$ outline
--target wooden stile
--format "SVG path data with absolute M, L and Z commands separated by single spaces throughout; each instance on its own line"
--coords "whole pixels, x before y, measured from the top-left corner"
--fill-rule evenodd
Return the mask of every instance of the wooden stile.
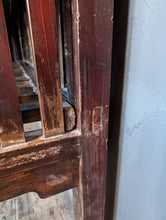
M 22 142 L 25 140 L 22 120 L 17 93 L 13 70 L 11 57 L 8 40 L 5 20 L 3 8 L 2 0 L 0 0 L 0 138 L 1 146 L 3 147 L 14 144 Z
M 62 99 L 60 79 L 59 59 L 58 54 L 58 37 L 57 28 L 56 15 L 55 0 L 47 0 L 49 1 L 41 0 L 27 0 L 28 14 L 30 22 L 31 31 L 34 53 L 38 84 L 39 96 L 40 108 L 43 127 L 43 132 L 45 137 L 47 137 L 63 133 L 64 131 L 63 108 L 62 103 Z
M 83 220 L 104 220 L 106 189 L 106 179 L 107 157 L 108 126 L 109 110 L 111 66 L 112 41 L 113 25 L 113 0 L 96 0 L 91 1 L 87 0 L 80 0 L 78 1 L 74 1 L 73 10 L 74 18 L 74 22 L 78 21 L 79 27 L 78 32 L 75 32 L 79 41 L 78 47 L 79 47 L 80 72 L 82 108 L 81 117 L 81 121 L 82 139 L 81 137 L 82 160 L 80 168 L 81 183 L 80 192 L 74 192 L 75 198 L 75 218 Z

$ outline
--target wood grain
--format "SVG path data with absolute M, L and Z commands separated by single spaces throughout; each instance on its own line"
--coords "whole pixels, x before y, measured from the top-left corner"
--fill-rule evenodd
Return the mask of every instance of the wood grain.
M 12 64 L 11 57 L 8 40 L 6 27 L 3 8 L 2 0 L 0 0 L 0 138 L 1 146 L 3 147 L 14 144 L 19 143 L 24 141 L 24 135 L 23 126 L 19 104 L 15 82 L 13 69 Z
M 17 82 L 22 82 L 23 85 L 17 85 L 17 91 L 18 93 L 21 110 L 23 121 L 24 123 L 28 123 L 37 121 L 41 121 L 40 111 L 40 107 L 38 101 L 38 95 L 36 85 L 35 74 L 35 70 L 27 64 L 22 62 L 17 62 L 19 63 L 14 62 L 16 63 L 13 63 L 16 83 Z M 70 131 L 74 129 L 76 125 L 76 116 L 74 108 L 66 101 L 64 101 L 64 95 L 63 98 L 63 107 L 64 119 L 65 131 L 69 132 Z M 24 82 L 28 82 L 27 86 Z
M 65 127 L 65 131 L 69 131 L 68 132 L 74 129 L 76 125 L 76 116 L 74 108 L 67 102 L 65 101 L 63 101 L 63 105 L 64 117 Z
M 34 102 L 26 104 L 21 104 L 21 106 L 22 112 L 21 110 L 23 121 L 24 123 L 28 123 L 37 121 L 41 121 L 40 110 L 38 102 Z M 63 101 L 63 109 L 64 117 L 65 131 L 68 132 L 74 129 L 76 125 L 76 114 L 74 109 L 70 104 L 65 101 Z
M 21 149 L 17 149 L 10 151 L 5 152 L 1 152 L 0 157 L 0 201 L 7 199 L 32 191 L 34 191 L 38 193 L 40 197 L 44 198 L 77 186 L 79 185 L 79 169 L 80 147 L 80 139 L 77 137 L 58 141 L 53 140 L 46 142 L 44 141 L 39 144 L 31 144 L 29 147 Z
M 82 163 L 80 167 L 81 171 L 80 173 L 81 177 L 81 190 L 83 205 L 82 203 L 83 210 L 79 215 L 84 219 L 89 220 L 93 219 L 100 220 L 104 219 L 106 180 L 107 156 L 108 123 L 109 111 L 110 86 L 111 66 L 112 43 L 113 23 L 113 0 L 100 0 L 96 1 L 81 0 L 77 1 L 74 1 L 73 9 L 74 17 L 74 21 L 79 24 L 79 29 L 77 29 L 77 39 L 74 43 L 76 44 L 79 41 L 78 49 L 79 55 L 81 86 L 82 114 L 81 122 L 82 136 L 81 140 L 82 158 Z
M 64 125 L 63 114 L 62 99 L 60 79 L 59 61 L 58 52 L 58 41 L 57 26 L 56 15 L 55 0 L 49 0 L 48 1 L 42 0 L 27 0 L 28 12 L 30 22 L 32 38 L 35 60 L 37 76 L 39 95 L 42 122 L 43 126 L 43 130 L 45 137 L 53 136 L 64 132 Z
M 12 149 L 2 150 L 0 156 L 1 169 L 0 172 L 0 193 L 2 200 L 8 198 L 27 192 L 32 191 L 38 192 L 41 197 L 46 197 L 67 189 L 80 185 L 79 191 L 75 192 L 76 217 L 79 219 L 90 220 L 100 220 L 104 219 L 106 187 L 107 147 L 110 88 L 111 65 L 113 20 L 113 0 L 96 0 L 92 1 L 84 0 L 72 0 L 72 7 L 73 44 L 74 60 L 74 81 L 78 132 L 76 137 L 74 132 L 73 136 L 67 137 L 67 133 L 56 137 L 41 139 L 30 142 L 26 145 L 16 146 Z M 39 90 L 40 106 L 44 108 L 43 103 L 47 103 L 49 97 L 59 97 L 60 91 L 60 85 L 57 86 L 56 82 L 60 83 L 59 67 L 55 66 L 58 62 L 58 53 L 57 34 L 54 34 L 57 30 L 55 15 L 55 2 L 51 0 L 46 1 L 42 0 L 27 0 L 29 11 L 34 48 Z M 42 108 L 42 119 L 48 120 L 44 128 L 45 135 L 51 136 L 57 127 L 51 125 L 48 111 L 55 116 L 55 112 L 46 105 L 46 109 Z M 59 101 L 55 99 L 54 103 L 57 109 Z M 54 74 L 54 69 L 57 74 L 57 79 Z M 62 109 L 62 102 L 60 108 Z
M 79 177 L 78 173 L 79 164 L 79 160 L 64 160 L 66 161 L 56 164 L 52 164 L 47 166 L 41 167 L 31 170 L 2 178 L 0 178 L 0 201 L 15 197 L 22 194 L 29 192 L 37 192 L 40 197 L 42 198 L 46 198 L 48 197 L 64 191 L 78 186 L 79 184 Z
M 47 141 L 42 141 L 38 143 L 36 142 L 30 143 L 30 145 L 25 148 L 21 149 L 17 149 L 10 151 L 5 152 L 1 152 L 0 157 L 0 177 L 3 177 L 15 174 L 29 170 L 39 167 L 42 167 L 51 164 L 56 163 L 60 163 L 66 160 L 77 160 L 80 155 L 80 141 L 79 137 L 74 137 L 72 138 L 66 139 L 58 141 L 57 140 Z

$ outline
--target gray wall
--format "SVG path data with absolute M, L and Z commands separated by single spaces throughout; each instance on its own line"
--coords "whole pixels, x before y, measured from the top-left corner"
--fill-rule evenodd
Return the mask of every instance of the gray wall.
M 166 220 L 166 0 L 130 0 L 130 6 L 128 26 L 128 34 L 125 70 L 125 79 L 123 95 L 122 119 L 121 124 L 119 164 L 118 171 L 118 179 L 116 193 L 116 207 L 114 219 L 119 220 Z

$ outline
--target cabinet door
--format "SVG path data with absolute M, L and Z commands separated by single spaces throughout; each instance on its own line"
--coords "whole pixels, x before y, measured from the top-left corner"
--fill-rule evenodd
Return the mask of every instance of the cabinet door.
M 24 143 L 18 144 L 14 139 L 12 144 L 0 149 L 0 201 L 10 198 L 32 191 L 37 192 L 41 198 L 45 198 L 68 189 L 74 188 L 74 197 L 75 219 L 104 219 L 106 179 L 109 105 L 110 89 L 111 66 L 113 15 L 113 1 L 107 0 L 95 0 L 91 1 L 85 0 L 69 0 L 57 1 L 51 0 L 47 1 L 43 0 L 26 0 L 27 12 L 32 48 L 36 74 L 36 82 L 37 94 L 39 98 L 35 100 L 31 106 L 39 106 L 33 109 L 33 114 L 38 114 L 35 118 L 42 121 L 42 133 L 38 132 L 26 133 Z M 34 115 L 28 112 L 27 105 L 21 103 L 19 109 L 17 94 L 13 100 L 18 106 L 17 112 L 20 118 L 20 110 L 21 110 L 23 123 L 34 119 Z M 20 57 L 24 59 L 20 62 L 17 58 L 12 67 L 11 60 L 10 62 L 10 68 L 17 68 L 17 64 L 21 65 L 25 72 L 29 70 L 25 65 L 24 43 L 20 39 L 18 34 L 18 45 L 20 42 Z M 2 0 L 0 0 L 0 12 L 3 17 L 3 22 L 0 23 L 0 36 L 4 34 L 5 20 L 3 13 L 3 7 Z M 18 33 L 22 34 L 21 25 L 18 24 Z M 63 66 L 64 77 L 61 76 L 60 66 Z M 8 55 L 5 59 L 12 60 L 8 48 Z M 25 83 L 22 88 L 24 91 L 28 87 Z M 28 76 L 33 83 L 33 77 Z M 58 36 L 63 36 L 58 41 Z M 2 65 L 1 56 L 0 58 L 0 65 Z M 62 84 L 59 79 L 64 80 Z M 72 124 L 71 129 L 67 127 Z M 7 77 L 6 72 L 2 73 Z M 9 117 L 7 114 L 5 121 Z M 8 41 L 6 32 L 6 41 Z M 22 129 L 21 134 L 24 133 Z

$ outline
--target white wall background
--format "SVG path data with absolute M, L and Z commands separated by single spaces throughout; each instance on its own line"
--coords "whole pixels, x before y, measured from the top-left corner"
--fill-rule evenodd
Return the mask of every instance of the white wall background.
M 114 219 L 119 220 L 166 220 L 166 0 L 130 0 L 130 6 L 128 26 L 128 36 L 125 71 L 125 82 L 123 98 L 123 105 L 121 129 L 119 169 L 118 178 L 119 176 L 116 198 L 117 205 Z

